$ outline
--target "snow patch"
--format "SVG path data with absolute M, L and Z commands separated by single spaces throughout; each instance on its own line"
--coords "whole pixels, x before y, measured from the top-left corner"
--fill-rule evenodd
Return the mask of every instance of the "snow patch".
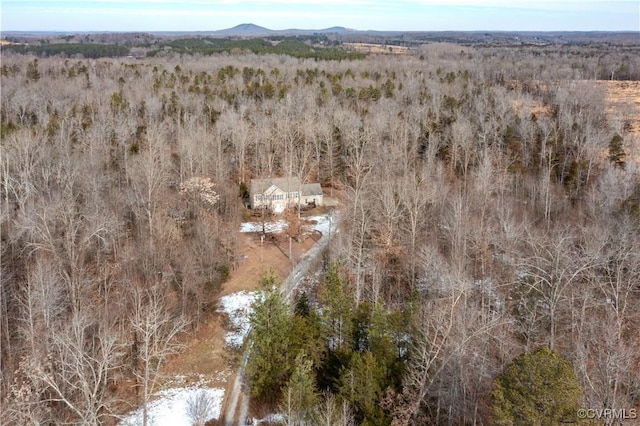
M 206 376 L 202 374 L 191 374 L 187 375 L 177 374 L 171 378 L 166 380 L 163 387 L 170 388 L 206 388 L 209 381 Z
M 207 403 L 204 415 L 207 421 L 219 418 L 224 394 L 224 389 L 216 388 L 201 388 L 194 387 L 190 388 L 173 388 L 161 391 L 157 393 L 158 398 L 147 405 L 148 421 L 148 426 L 191 426 L 193 422 L 189 414 L 194 403 L 198 399 L 205 399 Z M 122 426 L 137 426 L 143 424 L 143 411 L 141 407 L 123 419 L 120 424 Z
M 219 302 L 221 307 L 221 311 L 227 314 L 230 320 L 231 329 L 225 337 L 225 342 L 229 347 L 238 348 L 242 346 L 244 340 L 250 329 L 249 318 L 252 304 L 261 292 L 257 291 L 252 292 L 240 291 L 222 297 Z
M 271 222 L 265 222 L 264 227 L 265 233 L 272 233 L 281 232 L 287 229 L 287 225 L 286 221 L 282 220 L 279 220 Z M 262 223 L 258 222 L 242 222 L 240 228 L 240 232 L 242 233 L 257 232 L 262 233 Z
M 307 229 L 319 231 L 324 235 L 328 235 L 330 227 L 334 232 L 336 227 L 335 220 L 331 215 L 318 215 L 302 218 L 303 224 Z M 277 220 L 264 223 L 265 233 L 273 233 L 282 232 L 286 230 L 288 226 L 287 222 L 284 220 Z M 240 226 L 240 233 L 247 233 L 252 232 L 261 233 L 262 231 L 262 223 L 258 222 L 243 222 Z
M 250 424 L 252 425 L 271 424 L 280 424 L 285 422 L 285 419 L 283 415 L 278 413 L 273 413 L 275 414 L 270 414 L 265 417 L 261 419 L 252 418 Z
M 487 278 L 481 279 L 474 280 L 474 285 L 479 288 L 482 293 L 489 298 L 491 302 L 491 306 L 490 308 L 494 313 L 503 311 L 505 307 L 505 303 L 503 299 L 497 294 L 494 282 L 491 278 Z
M 331 227 L 332 232 L 335 232 L 335 224 L 332 217 L 329 215 L 319 215 L 306 218 L 306 221 L 315 222 L 308 226 L 313 230 L 319 231 L 324 235 L 328 235 Z

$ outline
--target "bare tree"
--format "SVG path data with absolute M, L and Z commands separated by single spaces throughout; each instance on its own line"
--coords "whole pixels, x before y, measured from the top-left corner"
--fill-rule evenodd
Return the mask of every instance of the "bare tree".
M 134 289 L 133 297 L 134 303 L 131 325 L 134 333 L 134 345 L 136 349 L 136 356 L 139 360 L 141 365 L 134 372 L 142 391 L 143 417 L 143 425 L 147 426 L 148 418 L 147 406 L 151 397 L 156 390 L 160 379 L 159 373 L 167 357 L 178 352 L 182 346 L 175 341 L 176 336 L 183 331 L 187 324 L 187 320 L 181 315 L 171 315 L 167 301 L 166 295 L 159 283 L 148 289 Z
M 98 321 L 94 313 L 86 310 L 73 314 L 66 326 L 57 325 L 61 330 L 50 330 L 50 356 L 33 359 L 32 369 L 29 373 L 33 382 L 45 386 L 51 396 L 47 397 L 43 402 L 61 403 L 68 409 L 73 418 L 84 424 L 97 425 L 102 424 L 105 419 L 113 415 L 112 409 L 114 401 L 107 389 L 111 374 L 118 368 L 122 353 L 117 342 L 117 337 L 113 332 L 110 324 Z
M 576 248 L 572 247 L 573 239 L 560 233 L 557 238 L 545 241 L 536 240 L 533 236 L 529 236 L 529 244 L 532 253 L 519 264 L 524 274 L 522 283 L 527 290 L 528 297 L 538 298 L 542 303 L 534 302 L 535 309 L 543 309 L 544 315 L 549 320 L 549 330 L 548 345 L 553 349 L 555 345 L 560 311 L 567 296 L 568 289 L 583 279 L 585 272 L 595 266 L 594 259 L 576 253 Z
M 188 399 L 187 404 L 187 415 L 194 426 L 204 426 L 206 422 L 210 419 L 212 413 L 216 406 L 216 400 L 204 390 L 199 390 Z
M 433 382 L 437 377 L 441 370 L 445 368 L 446 363 L 440 361 L 445 355 L 454 327 L 457 306 L 461 302 L 462 294 L 458 293 L 446 299 L 436 299 L 421 309 L 416 327 L 416 334 L 412 342 L 410 361 L 407 373 L 403 381 L 403 395 L 405 399 L 405 406 L 401 409 L 406 413 L 402 415 L 409 422 L 417 421 Z
M 629 392 L 640 384 L 640 377 L 633 366 L 637 359 L 638 343 L 631 330 L 638 317 L 637 283 L 640 278 L 640 262 L 635 239 L 630 238 L 630 229 L 624 224 L 620 224 L 614 229 L 591 228 L 589 233 L 590 243 L 587 248 L 598 262 L 595 268 L 588 271 L 586 285 L 575 290 L 571 298 L 577 301 L 572 320 L 573 348 L 576 359 L 575 363 L 582 381 L 586 399 L 591 407 L 621 409 L 634 404 Z
M 164 142 L 164 130 L 162 126 L 157 126 L 147 130 L 147 141 L 148 145 L 136 160 L 136 171 L 132 176 L 132 185 L 138 206 L 146 219 L 148 232 L 147 235 L 150 248 L 154 248 L 154 219 L 158 209 L 160 192 L 166 184 L 168 167 L 167 152 L 163 146 Z
M 416 276 L 417 246 L 420 231 L 424 228 L 423 225 L 426 221 L 428 207 L 433 198 L 432 186 L 429 183 L 426 176 L 412 174 L 404 178 L 400 197 L 403 209 L 405 213 L 405 222 L 401 224 L 407 229 L 409 237 L 410 281 L 414 285 Z
M 314 425 L 323 426 L 351 426 L 355 425 L 355 420 L 351 409 L 346 401 L 343 401 L 340 405 L 333 393 L 327 393 L 322 396 L 321 403 L 316 408 L 312 415 L 313 423 Z

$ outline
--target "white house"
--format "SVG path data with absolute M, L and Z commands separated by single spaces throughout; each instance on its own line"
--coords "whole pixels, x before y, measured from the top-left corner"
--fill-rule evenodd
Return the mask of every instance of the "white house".
M 323 194 L 319 183 L 302 184 L 298 177 L 290 177 L 286 178 L 251 179 L 249 190 L 250 198 L 250 205 L 252 209 L 263 207 L 271 209 L 274 213 L 282 213 L 287 207 L 298 206 L 313 205 L 320 206 L 323 202 Z

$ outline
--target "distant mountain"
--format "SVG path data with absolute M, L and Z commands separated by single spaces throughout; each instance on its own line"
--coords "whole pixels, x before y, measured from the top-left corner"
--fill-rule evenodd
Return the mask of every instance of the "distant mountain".
M 274 31 L 270 29 L 253 24 L 249 23 L 244 23 L 230 28 L 211 32 L 214 35 L 222 36 L 241 37 L 257 37 L 264 36 L 273 35 Z
M 231 28 L 208 32 L 207 33 L 214 36 L 225 37 L 254 37 L 277 36 L 291 36 L 302 35 L 325 34 L 344 34 L 357 32 L 354 30 L 348 29 L 344 27 L 336 26 L 324 29 L 295 29 L 273 30 L 250 23 L 244 23 Z
M 350 29 L 343 27 L 339 26 L 335 26 L 319 31 L 326 33 L 347 33 L 356 32 L 356 30 Z
M 342 34 L 356 32 L 356 30 L 347 29 L 347 28 L 339 26 L 329 27 L 331 28 L 321 29 L 293 29 L 279 30 L 274 32 L 286 35 L 300 35 L 323 34 Z

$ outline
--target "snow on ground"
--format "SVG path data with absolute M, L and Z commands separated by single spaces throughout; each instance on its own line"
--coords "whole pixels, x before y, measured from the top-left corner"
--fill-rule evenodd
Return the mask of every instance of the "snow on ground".
M 265 233 L 272 233 L 284 231 L 287 227 L 286 221 L 282 220 L 279 220 L 271 222 L 265 222 Z M 241 224 L 240 233 L 257 232 L 262 232 L 262 224 L 259 222 L 243 222 Z
M 231 325 L 231 329 L 225 337 L 225 341 L 228 346 L 235 348 L 242 346 L 244 339 L 248 333 L 250 328 L 249 319 L 252 304 L 260 292 L 256 291 L 252 292 L 245 291 L 241 291 L 222 297 L 219 302 L 221 306 L 220 310 L 226 313 L 229 317 Z
M 222 402 L 224 395 L 224 389 L 216 388 L 202 388 L 193 387 L 189 388 L 173 388 L 161 391 L 157 393 L 158 398 L 148 404 L 148 426 L 190 426 L 194 423 L 189 413 L 194 413 L 195 403 L 199 403 L 201 415 L 207 420 L 218 419 L 220 415 Z M 138 426 L 143 424 L 143 411 L 140 407 L 139 409 L 125 417 L 120 424 L 122 426 Z
M 181 387 L 200 388 L 208 387 L 208 385 L 211 381 L 211 377 L 209 375 L 199 374 L 191 374 L 185 375 L 181 374 L 177 374 L 167 379 L 164 382 L 164 388 L 177 388 Z M 213 380 L 217 383 L 223 383 L 227 381 L 231 373 L 228 369 L 217 373 Z
M 328 235 L 331 225 L 331 231 L 335 232 L 336 228 L 335 219 L 330 215 L 317 215 L 306 218 L 307 221 L 316 223 L 310 225 L 310 229 L 316 230 L 320 232 L 324 235 Z
M 303 223 L 311 230 L 316 230 L 322 233 L 323 235 L 328 234 L 330 224 L 333 230 L 335 230 L 335 218 L 333 218 L 329 215 L 317 215 L 303 218 Z M 271 233 L 280 232 L 287 229 L 287 224 L 285 220 L 276 220 L 278 221 L 265 222 L 265 233 Z M 242 222 L 240 229 L 240 233 L 258 232 L 262 232 L 262 224 L 259 222 Z
M 187 379 L 183 376 L 177 376 L 172 383 L 175 387 L 160 391 L 156 394 L 157 398 L 148 404 L 148 425 L 153 426 L 189 426 L 194 423 L 189 414 L 194 406 L 197 399 L 206 400 L 206 420 L 219 419 L 225 389 L 203 387 L 207 384 L 201 381 L 190 387 L 180 387 Z M 249 317 L 252 304 L 261 292 L 242 291 L 223 296 L 220 300 L 220 310 L 224 312 L 230 317 L 230 330 L 225 337 L 226 344 L 231 347 L 238 348 L 242 346 L 244 339 L 250 330 Z M 331 231 L 335 233 L 334 224 L 326 214 L 304 218 L 308 229 L 320 231 L 323 235 L 328 235 L 331 225 Z M 137 426 L 142 425 L 143 416 L 142 407 L 123 418 L 120 426 Z M 265 228 L 266 232 L 277 232 L 286 229 L 286 222 L 282 220 L 266 223 Z M 262 232 L 262 224 L 255 222 L 246 222 L 241 224 L 241 232 Z M 275 414 L 263 419 L 253 419 L 253 424 L 258 424 L 281 421 L 283 417 Z
M 274 413 L 276 414 L 270 414 L 265 417 L 261 419 L 252 418 L 250 424 L 254 426 L 256 425 L 267 424 L 277 424 L 284 423 L 285 419 L 283 415 L 278 413 Z

